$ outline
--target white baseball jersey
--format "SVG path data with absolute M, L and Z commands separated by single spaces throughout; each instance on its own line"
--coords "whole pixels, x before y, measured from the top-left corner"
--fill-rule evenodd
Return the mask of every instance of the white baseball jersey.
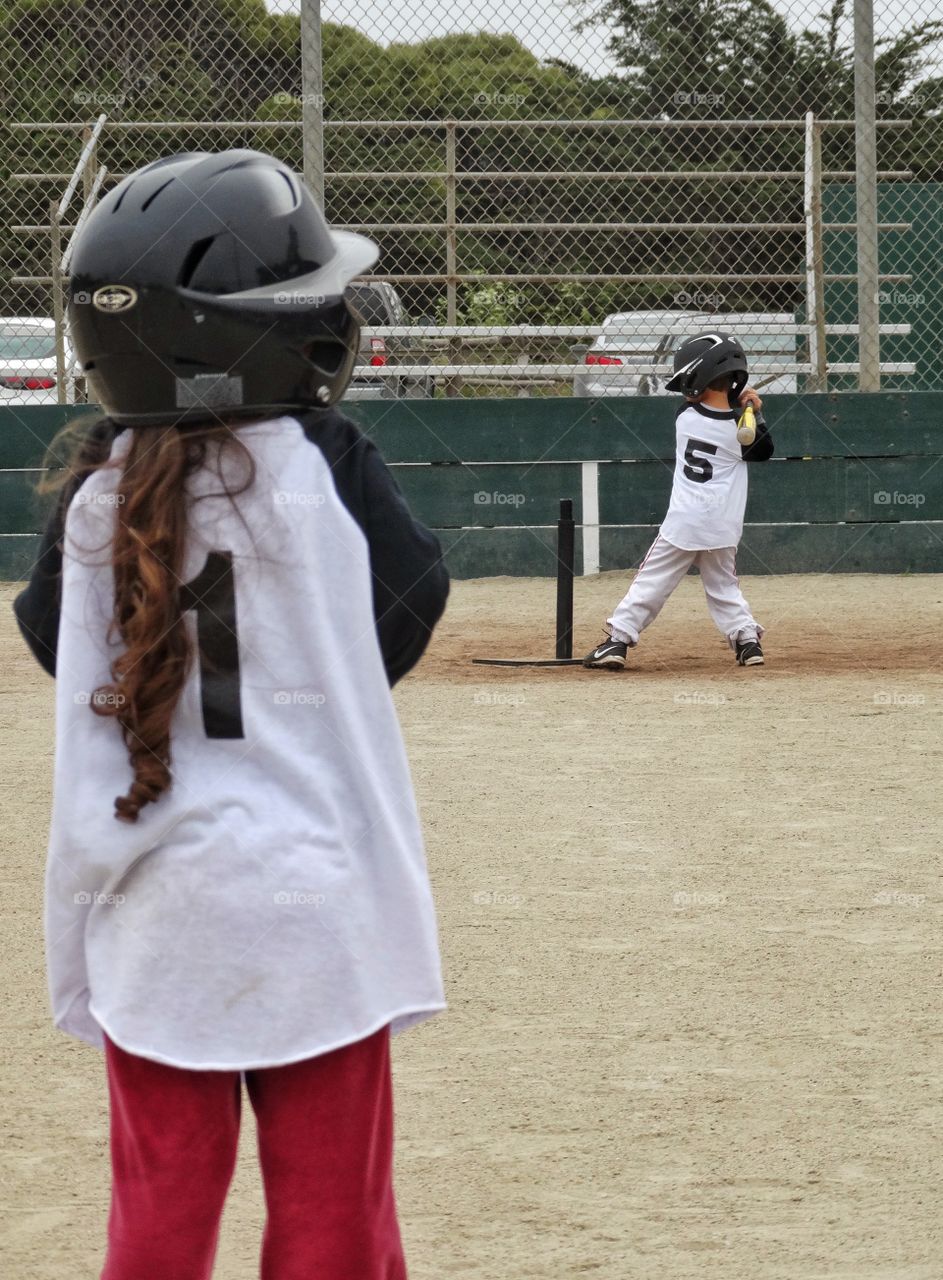
M 39 659 L 57 675 L 54 803 L 47 872 L 47 956 L 54 1020 L 64 1031 L 101 1048 L 102 1032 L 131 1053 L 184 1068 L 241 1069 L 287 1064 L 357 1041 L 389 1023 L 398 1032 L 444 1008 L 434 911 L 411 780 L 389 685 L 416 662 L 445 603 L 447 580 L 436 539 L 413 521 L 376 448 L 339 414 L 327 411 L 247 425 L 238 432 L 255 459 L 256 481 L 232 506 L 210 466 L 192 476 L 190 519 L 182 603 L 197 655 L 172 722 L 172 787 L 130 824 L 115 820 L 112 802 L 132 781 L 118 722 L 92 713 L 90 695 L 110 679 L 113 579 L 108 560 L 118 468 L 105 468 L 88 477 L 69 506 L 60 565 L 56 529 L 50 529 L 32 584 L 17 602 L 18 620 Z M 120 457 L 131 432 L 121 432 L 111 452 Z M 61 567 L 61 608 L 53 590 Z
M 661 536 L 676 547 L 687 550 L 703 550 L 737 546 L 742 535 L 748 487 L 746 463 L 749 455 L 736 439 L 737 415 L 733 410 L 717 411 L 695 403 L 680 409 L 676 422 L 676 460 L 669 509 L 660 528 Z M 770 456 L 761 449 L 766 434 L 758 429 L 757 439 L 751 451 L 758 461 Z

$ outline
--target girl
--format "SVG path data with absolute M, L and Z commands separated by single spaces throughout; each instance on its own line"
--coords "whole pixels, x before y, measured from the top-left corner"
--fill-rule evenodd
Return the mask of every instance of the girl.
M 220 1218 L 236 1152 L 242 1078 L 255 1114 L 268 1213 L 260 1268 L 265 1280 L 398 1280 L 406 1276 L 393 1199 L 389 1036 L 444 1008 L 434 913 L 412 787 L 389 687 L 421 658 L 449 588 L 435 537 L 413 520 L 376 448 L 331 406 L 344 394 L 358 348 L 359 324 L 343 300 L 346 284 L 376 261 L 377 247 L 361 237 L 331 230 L 298 177 L 270 156 L 244 151 L 172 156 L 132 174 L 101 201 L 78 236 L 68 314 L 76 351 L 106 420 L 85 437 L 29 585 L 15 603 L 21 629 L 37 658 L 57 679 L 54 803 L 47 875 L 47 959 L 55 1024 L 105 1052 L 111 1108 L 112 1201 L 103 1280 L 206 1280 L 212 1269 Z

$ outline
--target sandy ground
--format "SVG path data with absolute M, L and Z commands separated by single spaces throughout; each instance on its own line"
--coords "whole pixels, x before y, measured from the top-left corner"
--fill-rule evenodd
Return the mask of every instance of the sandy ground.
M 943 1273 L 943 1219 L 939 1213 L 941 1032 L 940 772 L 943 765 L 943 579 L 850 576 L 753 578 L 745 588 L 768 632 L 766 669 L 738 670 L 707 619 L 697 578 L 688 578 L 622 673 L 473 668 L 470 657 L 552 654 L 553 584 L 497 579 L 459 584 L 426 663 L 396 691 L 428 838 L 451 1008 L 448 1014 L 397 1040 L 398 1194 L 412 1280 L 594 1277 L 598 1280 L 938 1280 Z M 19 1280 L 78 1280 L 98 1276 L 107 1204 L 106 1110 L 101 1057 L 50 1029 L 41 946 L 41 881 L 52 750 L 51 685 L 17 644 L 5 592 L 0 613 L 4 818 L 2 1126 L 2 1272 Z M 222 1280 L 252 1280 L 263 1218 L 249 1117 L 214 1274 Z M 610 574 L 577 583 L 577 652 L 591 647 L 624 579 Z

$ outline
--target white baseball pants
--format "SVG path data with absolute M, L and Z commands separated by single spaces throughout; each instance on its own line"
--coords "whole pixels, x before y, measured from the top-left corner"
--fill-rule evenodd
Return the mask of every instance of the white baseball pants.
M 707 550 L 684 550 L 667 541 L 659 534 L 646 555 L 627 593 L 607 622 L 612 638 L 634 646 L 638 643 L 640 634 L 655 618 L 693 564 L 698 566 L 712 620 L 733 648 L 738 640 L 759 640 L 764 629 L 756 622 L 740 589 L 735 566 L 736 547 Z

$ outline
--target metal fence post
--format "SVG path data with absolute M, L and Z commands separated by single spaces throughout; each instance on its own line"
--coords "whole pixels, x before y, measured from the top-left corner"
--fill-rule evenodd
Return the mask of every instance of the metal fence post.
M 812 112 L 806 114 L 805 137 L 805 211 L 806 233 L 806 318 L 812 328 L 809 335 L 809 351 L 811 371 L 807 379 L 807 389 L 812 392 L 827 391 L 826 323 L 825 317 L 822 182 L 822 131 Z
M 49 204 L 51 253 L 51 282 L 55 343 L 57 403 L 62 404 L 67 402 L 65 344 L 65 324 L 62 267 L 61 226 L 58 200 L 52 199 Z
M 98 165 L 97 160 L 97 138 L 93 138 L 93 133 L 90 127 L 86 127 L 82 132 L 83 147 L 91 143 L 82 172 L 83 190 L 83 203 L 87 204 L 90 198 Z
M 457 157 L 456 120 L 445 120 L 445 137 L 446 241 L 446 305 L 447 325 L 457 325 Z M 445 394 L 449 397 L 459 396 L 461 383 L 458 379 L 450 378 L 445 381 Z M 458 344 L 451 338 L 448 345 L 448 360 L 452 364 L 458 351 Z
M 854 0 L 854 63 L 857 239 L 858 257 L 859 387 L 863 392 L 880 390 L 879 285 L 876 132 L 876 104 L 873 0 Z
M 305 183 L 321 208 L 324 208 L 323 74 L 322 59 L 321 0 L 301 0 L 300 11 L 301 50 L 303 175 Z

